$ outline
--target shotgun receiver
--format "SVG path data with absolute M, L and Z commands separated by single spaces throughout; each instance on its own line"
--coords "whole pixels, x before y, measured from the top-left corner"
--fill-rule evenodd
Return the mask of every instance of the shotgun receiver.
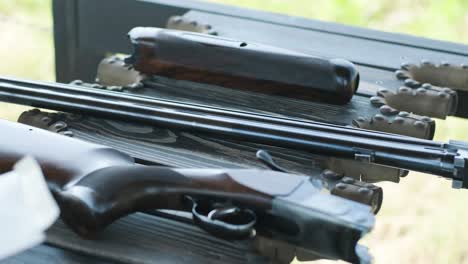
M 264 115 L 182 103 L 114 92 L 62 84 L 55 84 L 0 78 L 0 100 L 8 102 L 76 113 L 84 113 L 99 117 L 121 119 L 200 133 L 221 137 L 306 151 L 327 156 L 385 166 L 417 171 L 440 176 L 453 180 L 453 188 L 468 188 L 468 144 L 464 142 L 452 141 L 445 143 L 330 124 Z
M 320 58 L 288 50 L 257 43 L 246 42 L 209 35 L 190 32 L 155 28 L 139 27 L 132 29 L 129 33 L 129 37 L 134 47 L 134 54 L 125 61 L 143 74 L 164 76 L 170 78 L 212 84 L 237 89 L 306 100 L 321 101 L 337 104 L 344 104 L 349 102 L 359 85 L 359 74 L 353 64 L 345 60 Z
M 361 254 L 361 247 L 357 245 L 358 240 L 373 227 L 374 217 L 369 206 L 323 192 L 323 185 L 320 180 L 276 171 L 249 169 L 177 169 L 165 167 L 135 165 L 131 157 L 114 149 L 81 141 L 29 126 L 1 120 L 0 125 L 3 140 L 0 149 L 0 172 L 10 171 L 14 163 L 26 155 L 32 155 L 40 164 L 51 190 L 61 209 L 63 220 L 77 233 L 86 237 L 91 237 L 113 221 L 134 211 L 154 209 L 168 209 L 192 212 L 194 221 L 201 228 L 214 235 L 229 239 L 243 239 L 251 237 L 256 233 L 261 235 L 288 242 L 302 248 L 308 249 L 325 258 L 340 259 L 351 262 L 366 262 L 366 256 Z

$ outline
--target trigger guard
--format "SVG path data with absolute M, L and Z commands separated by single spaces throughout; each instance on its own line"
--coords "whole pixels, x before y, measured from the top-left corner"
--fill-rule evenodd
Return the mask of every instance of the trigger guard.
M 245 224 L 230 224 L 214 218 L 211 218 L 202 214 L 197 211 L 198 207 L 198 203 L 193 203 L 192 211 L 194 223 L 204 230 L 213 235 L 224 239 L 235 240 L 242 240 L 250 238 L 254 233 L 254 226 L 256 222 L 256 217 L 254 212 L 250 210 L 244 209 L 239 209 L 249 214 L 252 219 L 249 223 Z M 215 209 L 210 212 L 211 217 L 216 209 Z

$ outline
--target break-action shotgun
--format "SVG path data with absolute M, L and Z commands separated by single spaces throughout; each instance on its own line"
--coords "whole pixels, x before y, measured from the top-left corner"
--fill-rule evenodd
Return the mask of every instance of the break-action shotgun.
M 231 111 L 214 108 L 197 106 L 114 92 L 63 84 L 57 84 L 0 78 L 0 101 L 3 101 L 80 114 L 90 114 L 97 117 L 120 119 L 210 135 L 214 137 L 229 138 L 242 141 L 257 143 L 305 151 L 327 156 L 422 172 L 445 177 L 453 180 L 453 186 L 457 188 L 468 188 L 468 143 L 456 141 L 446 143 L 433 141 L 324 123 L 269 116 L 236 111 Z
M 9 171 L 15 163 L 25 155 L 31 155 L 39 162 L 51 190 L 60 207 L 63 220 L 77 233 L 86 237 L 91 237 L 117 219 L 133 212 L 152 209 L 167 209 L 191 212 L 195 223 L 201 228 L 214 235 L 229 239 L 243 239 L 251 237 L 256 233 L 263 236 L 287 242 L 310 251 L 324 258 L 339 259 L 356 263 L 369 261 L 368 256 L 357 243 L 362 236 L 370 231 L 374 223 L 372 207 L 333 195 L 324 191 L 324 182 L 317 177 L 309 177 L 269 170 L 247 169 L 178 169 L 165 167 L 137 165 L 130 156 L 111 148 L 86 142 L 25 125 L 1 120 L 0 172 Z M 381 191 L 376 193 L 375 197 L 371 203 L 381 203 Z

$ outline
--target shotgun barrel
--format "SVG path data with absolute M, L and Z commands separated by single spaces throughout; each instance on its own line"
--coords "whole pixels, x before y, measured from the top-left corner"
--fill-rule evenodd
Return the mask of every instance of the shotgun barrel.
M 468 153 L 466 143 L 453 141 L 445 143 L 359 129 L 310 121 L 302 122 L 292 119 L 271 117 L 240 112 L 231 112 L 217 108 L 202 108 L 197 106 L 142 97 L 63 84 L 52 84 L 17 80 L 2 78 L 0 82 L 0 100 L 15 103 L 69 112 L 85 113 L 106 118 L 124 119 L 208 134 L 218 137 L 228 137 L 238 140 L 308 151 L 313 153 L 417 171 L 442 176 L 454 180 L 454 187 L 468 188 L 468 172 L 465 165 Z

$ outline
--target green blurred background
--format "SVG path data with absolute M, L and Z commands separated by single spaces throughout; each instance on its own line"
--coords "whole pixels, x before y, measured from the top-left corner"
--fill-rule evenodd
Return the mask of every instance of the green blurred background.
M 378 216 L 375 230 L 364 241 L 370 247 L 377 263 L 468 263 L 468 233 L 465 229 L 468 218 L 468 211 L 465 204 L 468 199 L 468 191 L 452 190 L 448 181 L 431 176 L 412 173 L 399 184 L 383 183 L 385 196 L 384 205 Z M 372 28 L 380 30 L 413 34 L 420 36 L 464 43 L 468 45 L 468 34 L 464 32 L 468 27 L 468 0 L 384 0 L 378 1 L 350 0 L 213 0 L 212 1 L 312 18 Z M 51 7 L 51 0 L 0 0 L 0 59 L 0 74 L 32 79 L 54 81 L 54 61 Z M 468 121 L 455 118 L 450 118 L 444 121 L 438 120 L 437 140 L 457 139 L 468 140 Z M 0 117 L 15 120 L 22 107 L 0 103 Z

